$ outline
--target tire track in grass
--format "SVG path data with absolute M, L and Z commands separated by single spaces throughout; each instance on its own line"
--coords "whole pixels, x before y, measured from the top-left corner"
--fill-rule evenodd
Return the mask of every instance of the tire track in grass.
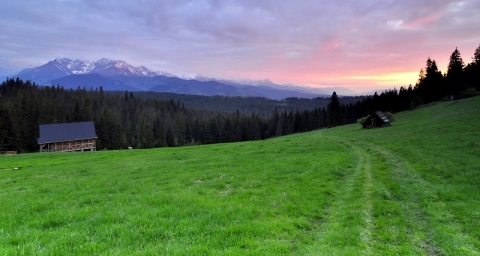
M 387 252 L 391 253 L 410 254 L 417 254 L 423 252 L 414 244 L 419 244 L 419 240 L 415 233 L 411 231 L 412 229 L 408 222 L 411 217 L 411 209 L 406 209 L 404 204 L 395 200 L 395 182 L 390 181 L 391 174 L 404 170 L 409 163 L 397 157 L 392 153 L 374 144 L 363 141 L 351 139 L 332 137 L 335 140 L 348 146 L 369 163 L 368 164 L 365 172 L 368 182 L 364 183 L 365 195 L 364 199 L 365 204 L 364 209 L 368 214 L 368 218 L 365 218 L 365 233 L 369 234 L 369 245 L 364 253 L 369 254 L 379 254 Z
M 370 173 L 374 178 L 371 183 L 374 187 L 373 214 L 372 219 L 373 223 L 373 250 L 380 252 L 389 251 L 393 253 L 406 254 L 447 255 L 480 255 L 479 251 L 475 245 L 475 238 L 463 232 L 460 224 L 456 222 L 453 212 L 445 202 L 429 202 L 433 199 L 438 199 L 438 191 L 442 188 L 423 179 L 409 162 L 394 152 L 376 144 L 363 141 L 332 137 L 332 139 L 363 151 L 365 159 L 370 159 L 369 165 L 374 167 Z
M 436 246 L 425 240 L 427 235 L 425 214 L 420 203 L 425 196 L 424 195 L 419 194 L 429 190 L 430 185 L 419 176 L 416 173 L 415 169 L 411 166 L 409 162 L 388 150 L 375 144 L 366 142 L 361 142 L 378 155 L 381 155 L 391 169 L 391 173 L 384 173 L 387 175 L 396 183 L 392 184 L 400 190 L 397 194 L 392 196 L 397 198 L 397 202 L 401 205 L 402 213 L 406 222 L 406 231 L 409 237 L 411 247 L 416 248 L 420 251 L 428 255 L 442 255 Z M 394 191 L 390 191 L 390 195 L 394 194 Z
M 370 155 L 363 149 L 355 145 L 347 140 L 338 141 L 338 137 L 336 142 L 342 143 L 353 150 L 358 159 L 357 169 L 361 174 L 363 179 L 363 186 L 362 184 L 363 193 L 362 198 L 364 203 L 362 208 L 359 208 L 363 218 L 363 229 L 360 234 L 364 249 L 362 255 L 373 255 L 372 248 L 372 232 L 374 228 L 372 217 L 373 205 L 373 200 L 372 196 L 373 190 L 372 165 L 372 160 Z M 362 181 L 360 178 L 359 182 Z
M 437 195 L 438 186 L 432 184 L 422 178 L 409 162 L 393 152 L 373 143 L 360 142 L 387 160 L 387 164 L 392 168 L 391 176 L 400 188 L 401 192 L 399 199 L 407 221 L 407 228 L 411 241 L 412 246 L 417 248 L 427 255 L 461 254 L 466 255 L 480 255 L 479 251 L 470 241 L 475 241 L 475 239 L 464 233 L 452 217 L 451 211 L 445 203 L 440 203 L 435 205 L 435 211 L 443 214 L 435 220 L 431 218 L 424 208 L 430 207 L 430 199 L 439 197 Z M 446 240 L 453 244 L 453 248 L 442 249 L 445 244 L 434 244 L 431 240 L 435 232 L 441 232 L 443 236 L 448 238 Z M 432 226 L 441 224 L 441 228 Z M 441 231 L 443 227 L 446 231 Z
M 376 241 L 375 248 L 381 251 L 389 251 L 393 253 L 404 254 L 420 254 L 422 253 L 431 254 L 420 245 L 421 237 L 424 237 L 424 232 L 418 232 L 420 218 L 415 218 L 413 215 L 421 216 L 421 207 L 415 206 L 401 199 L 405 194 L 404 189 L 409 190 L 409 184 L 414 183 L 413 179 L 407 182 L 399 180 L 396 176 L 404 178 L 407 177 L 402 173 L 409 172 L 414 173 L 408 162 L 400 158 L 389 151 L 374 144 L 363 141 L 355 140 L 354 143 L 367 150 L 370 155 L 375 158 L 376 163 L 374 171 L 375 180 L 373 183 L 375 188 L 373 217 L 375 224 L 375 229 L 374 236 Z
M 346 140 L 344 140 L 340 142 L 353 149 L 359 160 L 357 167 L 363 173 L 364 177 L 363 192 L 363 198 L 364 202 L 362 210 L 362 214 L 364 223 L 364 227 L 361 233 L 361 238 L 363 243 L 365 247 L 364 255 L 373 255 L 372 250 L 372 230 L 374 229 L 372 217 L 373 203 L 372 195 L 373 191 L 373 187 L 372 168 L 371 164 L 372 162 L 371 156 L 364 150 L 360 147 L 354 145 Z
M 361 237 L 358 247 L 363 250 L 358 252 L 363 255 L 376 255 L 385 253 L 406 254 L 416 254 L 428 252 L 438 252 L 433 248 L 426 249 L 416 245 L 421 244 L 419 238 L 415 232 L 411 232 L 412 225 L 405 221 L 410 218 L 409 210 L 399 202 L 394 200 L 395 192 L 391 187 L 392 183 L 388 177 L 393 173 L 398 173 L 403 170 L 409 163 L 397 157 L 392 153 L 373 144 L 362 141 L 352 139 L 333 137 L 328 138 L 339 144 L 349 148 L 356 155 L 357 161 L 356 173 L 351 177 L 357 182 L 357 186 L 362 188 L 362 191 L 343 191 L 345 197 L 340 197 L 341 202 L 350 198 L 355 198 L 356 203 L 347 201 L 347 204 L 352 204 L 357 206 L 362 215 L 361 231 L 357 235 Z M 337 219 L 335 211 L 348 211 L 348 206 L 333 209 L 331 218 Z M 352 186 L 352 184 L 348 184 L 347 188 Z
M 344 255 L 348 254 L 373 255 L 395 254 L 416 255 L 480 255 L 478 250 L 471 241 L 475 239 L 461 231 L 461 226 L 451 219 L 452 214 L 447 204 L 441 202 L 432 210 L 424 209 L 429 206 L 429 199 L 437 197 L 438 186 L 423 179 L 413 167 L 410 162 L 388 149 L 379 145 L 365 141 L 331 136 L 324 137 L 355 154 L 356 165 L 355 170 L 345 178 L 343 185 L 339 187 L 334 195 L 332 203 L 326 213 L 326 222 L 320 227 L 317 249 L 322 255 Z M 437 211 L 442 216 L 432 216 L 432 211 Z M 451 244 L 446 246 L 443 241 Z
M 357 163 L 354 171 L 344 182 L 344 186 L 338 189 L 335 195 L 335 199 L 330 208 L 328 214 L 327 221 L 320 230 L 320 234 L 319 245 L 321 254 L 326 255 L 359 254 L 364 255 L 373 255 L 371 248 L 372 238 L 373 222 L 371 216 L 373 206 L 372 197 L 372 191 L 373 187 L 371 171 L 371 160 L 369 155 L 363 149 L 344 140 L 332 137 L 328 137 L 328 139 L 354 153 Z

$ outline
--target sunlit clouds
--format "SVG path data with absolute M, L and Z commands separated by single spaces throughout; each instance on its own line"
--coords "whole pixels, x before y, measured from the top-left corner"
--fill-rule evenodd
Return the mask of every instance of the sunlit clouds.
M 360 89 L 397 88 L 415 83 L 419 72 L 428 57 L 435 59 L 441 70 L 445 71 L 449 56 L 457 46 L 465 62 L 469 62 L 480 41 L 480 2 L 475 0 L 465 1 L 313 1 L 276 1 L 272 0 L 260 1 L 206 0 L 200 1 L 148 0 L 126 1 L 53 1 L 43 2 L 20 0 L 5 0 L 0 5 L 4 11 L 0 23 L 0 68 L 4 70 L 18 70 L 25 67 L 40 65 L 58 57 L 87 60 L 96 60 L 103 57 L 124 60 L 135 65 L 144 65 L 152 69 L 193 77 L 198 74 L 212 77 L 232 79 L 269 79 L 277 83 L 324 87 L 332 85 Z

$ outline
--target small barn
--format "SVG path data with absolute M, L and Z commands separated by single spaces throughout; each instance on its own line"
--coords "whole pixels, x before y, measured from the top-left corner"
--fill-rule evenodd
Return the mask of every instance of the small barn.
M 96 151 L 96 141 L 97 137 L 93 120 L 87 122 L 64 123 L 54 124 L 43 124 L 39 126 L 40 136 L 37 141 L 41 152 L 54 152 L 77 151 Z
M 375 111 L 377 112 L 374 112 L 368 116 L 363 124 L 363 127 L 366 128 L 385 127 L 389 126 L 391 125 L 391 121 L 389 117 L 386 116 L 384 112 L 380 111 Z

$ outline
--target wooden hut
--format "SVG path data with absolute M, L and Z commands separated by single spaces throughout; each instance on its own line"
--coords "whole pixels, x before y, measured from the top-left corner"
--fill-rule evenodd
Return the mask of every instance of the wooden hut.
M 363 123 L 363 127 L 366 128 L 385 127 L 390 126 L 391 120 L 386 116 L 384 112 L 380 111 L 375 111 L 377 112 L 374 112 L 366 118 L 365 122 Z
M 40 136 L 37 141 L 41 152 L 53 152 L 76 151 L 96 151 L 96 139 L 98 138 L 95 131 L 94 122 L 90 121 L 88 122 L 62 123 L 58 124 L 44 124 L 39 126 Z

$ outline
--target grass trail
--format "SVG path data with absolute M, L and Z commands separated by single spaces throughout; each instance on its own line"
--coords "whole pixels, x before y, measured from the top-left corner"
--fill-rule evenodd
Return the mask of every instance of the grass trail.
M 323 255 L 353 254 L 372 255 L 372 232 L 373 228 L 372 215 L 373 202 L 372 197 L 372 188 L 373 190 L 371 167 L 372 161 L 370 156 L 357 146 L 347 142 L 338 138 L 329 138 L 333 143 L 345 148 L 346 151 L 353 150 L 356 163 L 355 171 L 346 178 L 341 186 L 335 192 L 335 201 L 329 211 L 327 221 L 320 232 L 320 238 L 318 242 L 320 249 L 319 253 Z

